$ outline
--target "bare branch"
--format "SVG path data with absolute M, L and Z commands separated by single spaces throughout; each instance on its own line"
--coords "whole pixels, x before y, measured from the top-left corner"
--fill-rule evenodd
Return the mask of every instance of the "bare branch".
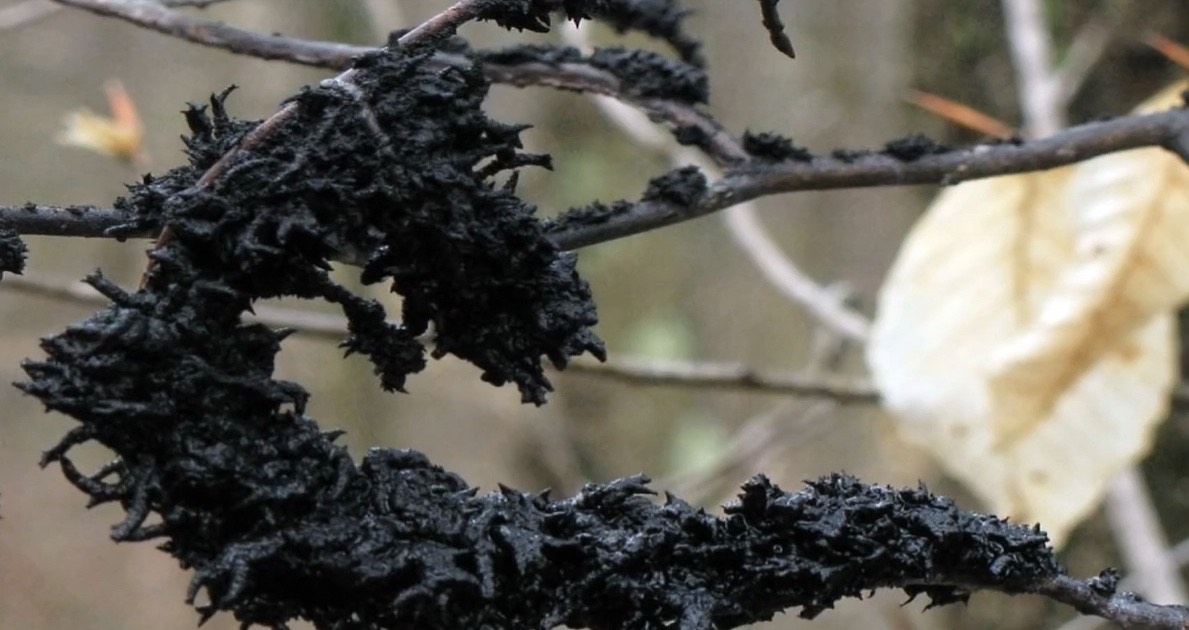
M 53 0 L 61 4 L 89 11 L 104 16 L 117 18 L 160 33 L 202 45 L 269 60 L 283 60 L 305 65 L 323 67 L 344 68 L 350 65 L 352 58 L 372 49 L 331 42 L 315 42 L 274 35 L 263 35 L 228 26 L 219 22 L 197 18 L 171 9 L 159 3 L 148 0 Z
M 759 0 L 762 16 L 762 24 L 768 32 L 772 45 L 779 51 L 791 58 L 795 58 L 795 52 L 791 42 L 784 30 L 784 26 L 780 18 L 777 7 L 780 0 Z
M 1055 168 L 1108 153 L 1148 146 L 1163 146 L 1189 137 L 1189 108 L 1151 114 L 1128 116 L 1074 127 L 1044 139 L 1016 144 L 1009 143 L 980 145 L 929 155 L 909 162 L 880 152 L 852 158 L 818 157 L 811 161 L 750 164 L 726 170 L 727 176 L 715 183 L 693 204 L 684 206 L 663 200 L 639 202 L 619 210 L 602 222 L 588 221 L 557 223 L 550 237 L 562 249 L 572 250 L 698 218 L 749 200 L 768 195 L 798 191 L 921 184 L 953 184 L 961 181 Z M 126 220 L 114 211 L 86 207 L 82 211 L 44 206 L 0 206 L 0 219 L 19 233 L 67 236 L 104 236 L 103 231 Z
M 1060 80 L 1052 70 L 1052 52 L 1044 14 L 1044 4 L 1039 0 L 1003 0 L 1008 34 L 1024 118 L 1024 127 L 1028 137 L 1040 137 L 1053 134 L 1065 126 L 1064 111 L 1059 105 L 1061 98 Z
M 724 213 L 725 222 L 732 236 L 753 261 L 764 276 L 786 297 L 805 308 L 818 321 L 854 341 L 865 341 L 869 335 L 871 321 L 862 314 L 846 306 L 842 300 L 817 283 L 797 266 L 781 249 L 761 223 L 753 204 L 740 204 Z
M 252 314 L 247 317 L 248 321 L 262 323 L 272 328 L 291 329 L 300 334 L 316 338 L 339 342 L 348 334 L 347 319 L 341 316 L 298 309 L 265 305 L 254 305 Z M 99 307 L 107 306 L 110 302 L 89 285 L 83 282 L 58 280 L 34 275 L 13 276 L 8 274 L 0 284 L 0 291 L 10 291 L 32 296 Z
M 968 180 L 1055 168 L 1108 153 L 1148 146 L 1164 146 L 1180 137 L 1189 137 L 1189 108 L 1154 114 L 1124 117 L 1074 127 L 1055 135 L 1029 142 L 979 145 L 925 156 L 909 161 L 881 153 L 852 158 L 818 157 L 810 161 L 790 161 L 768 164 L 753 164 L 727 169 L 725 178 L 711 185 L 695 203 L 685 207 L 665 201 L 647 201 L 616 209 L 606 220 L 560 223 L 552 235 L 553 240 L 564 249 L 573 249 L 608 241 L 701 217 L 745 201 L 768 195 L 799 191 L 918 184 L 953 184 Z
M 1078 32 L 1071 43 L 1057 72 L 1057 104 L 1063 111 L 1067 109 L 1093 68 L 1101 58 L 1116 35 L 1117 23 L 1098 18 L 1091 18 Z
M 410 31 L 400 38 L 401 44 L 408 45 L 428 41 L 446 34 L 452 34 L 462 24 L 477 19 L 484 8 L 491 3 L 486 0 L 459 0 L 452 5 Z
M 1180 576 L 1179 564 L 1170 550 L 1167 539 L 1141 471 L 1133 466 L 1119 474 L 1109 488 L 1105 508 L 1116 542 L 1134 581 L 1136 590 L 1152 600 L 1167 604 L 1184 604 L 1187 600 L 1185 586 Z
M 1131 593 L 1119 593 L 1099 585 L 1106 581 L 1100 578 L 1083 581 L 1067 576 L 1058 576 L 1045 581 L 1036 587 L 1035 592 L 1072 607 L 1084 614 L 1098 616 L 1113 622 L 1123 628 L 1145 628 L 1157 630 L 1183 630 L 1189 626 L 1189 608 L 1181 606 L 1152 604 Z
M 843 403 L 871 404 L 878 402 L 878 395 L 873 386 L 866 382 L 819 375 L 758 370 L 739 363 L 715 362 L 665 362 L 626 357 L 609 360 L 606 364 L 592 361 L 576 360 L 570 364 L 568 370 L 639 385 L 666 385 L 756 392 L 828 399 Z M 276 328 L 292 329 L 297 333 L 339 342 L 348 332 L 346 319 L 340 316 L 266 305 L 255 305 L 255 315 L 248 319 Z M 23 276 L 6 276 L 0 284 L 0 290 L 99 307 L 108 304 L 107 300 L 85 283 L 29 275 Z
M 21 234 L 69 237 L 88 237 L 95 238 L 108 237 L 107 230 L 128 222 L 129 217 L 116 210 L 91 206 L 68 206 L 64 207 L 30 204 L 16 206 L 0 206 L 0 224 L 6 225 Z
M 575 372 L 591 374 L 629 383 L 648 385 L 673 385 L 706 389 L 723 389 L 830 399 L 844 403 L 874 404 L 878 402 L 878 394 L 873 386 L 867 382 L 828 376 L 786 372 L 782 373 L 761 371 L 740 363 L 672 361 L 649 360 L 629 357 L 611 358 L 605 363 L 581 360 L 574 361 L 568 369 Z

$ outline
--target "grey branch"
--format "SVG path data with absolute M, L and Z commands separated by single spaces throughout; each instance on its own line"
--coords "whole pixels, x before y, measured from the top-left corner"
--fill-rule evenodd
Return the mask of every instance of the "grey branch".
M 299 64 L 342 69 L 350 65 L 352 58 L 372 49 L 333 42 L 312 42 L 276 35 L 259 34 L 229 26 L 219 22 L 194 17 L 149 0 L 53 0 L 60 4 L 119 19 L 167 35 L 202 45 L 224 49 L 232 52 L 269 60 L 283 60 Z
M 766 371 L 739 363 L 700 361 L 663 361 L 624 357 L 611 357 L 604 363 L 580 360 L 572 362 L 567 371 L 590 374 L 637 385 L 693 387 L 776 394 L 829 399 L 842 403 L 876 404 L 879 399 L 878 393 L 870 382 L 818 374 Z
M 752 162 L 727 169 L 725 177 L 712 185 L 691 206 L 661 200 L 636 202 L 603 222 L 562 225 L 550 236 L 560 248 L 570 250 L 605 242 L 701 217 L 742 202 L 773 194 L 813 190 L 921 184 L 951 184 L 967 180 L 1051 169 L 1109 153 L 1148 146 L 1167 146 L 1189 142 L 1189 109 L 1184 108 L 1155 114 L 1128 116 L 1074 127 L 1044 139 L 1026 142 L 982 145 L 925 156 L 911 162 L 875 152 L 849 161 L 831 157 L 818 157 L 810 161 L 794 161 L 764 164 Z M 94 208 L 60 208 L 27 205 L 21 206 L 0 206 L 0 221 L 22 234 L 101 237 L 107 229 L 126 220 L 113 210 Z
M 117 210 L 90 206 L 68 206 L 64 207 L 30 204 L 16 206 L 0 206 L 0 225 L 14 229 L 20 234 L 71 237 L 107 237 L 107 230 L 128 222 L 128 217 Z M 153 235 L 146 234 L 142 236 L 148 237 Z
M 1123 628 L 1143 628 L 1157 630 L 1183 630 L 1189 627 L 1189 608 L 1176 605 L 1161 605 L 1148 602 L 1133 593 L 1096 588 L 1097 579 L 1083 581 L 1064 575 L 1047 580 L 1036 587 L 1035 592 L 1072 607 L 1084 614 L 1097 616 L 1111 621 Z

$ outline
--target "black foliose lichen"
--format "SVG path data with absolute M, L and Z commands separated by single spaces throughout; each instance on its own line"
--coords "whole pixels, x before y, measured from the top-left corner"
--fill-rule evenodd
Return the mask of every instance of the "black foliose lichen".
M 291 295 L 337 303 L 350 321 L 345 350 L 369 355 L 386 388 L 399 389 L 425 362 L 417 336 L 433 323 L 437 353 L 450 352 L 477 363 L 491 382 L 515 381 L 528 401 L 544 400 L 543 355 L 559 365 L 581 351 L 601 355 L 589 290 L 509 184 L 496 185 L 496 175 L 548 160 L 520 151 L 519 127 L 492 122 L 479 109 L 487 87 L 478 68 L 428 69 L 428 52 L 397 51 L 361 58 L 350 80 L 329 81 L 296 97 L 264 128 L 228 117 L 222 95 L 188 111 L 190 164 L 134 186 L 118 206 L 135 217 L 120 233 L 164 230 L 142 288 L 129 293 L 96 274 L 87 281 L 113 304 L 43 343 L 46 359 L 27 362 L 25 391 L 82 423 L 43 456 L 96 503 L 119 503 L 128 515 L 111 533 L 119 541 L 162 539 L 162 548 L 194 573 L 189 599 L 205 591 L 204 617 L 230 610 L 242 623 L 282 628 L 291 620 L 306 619 L 320 629 L 439 628 L 727 628 L 762 620 L 792 606 L 809 618 L 843 598 L 893 583 L 940 604 L 963 600 L 965 586 L 989 585 L 1019 593 L 1060 572 L 1040 531 L 964 511 L 924 491 L 868 486 L 846 476 L 827 477 L 792 495 L 757 477 L 720 519 L 670 496 L 657 506 L 643 476 L 590 486 L 570 500 L 506 489 L 484 496 L 416 451 L 372 449 L 358 466 L 305 412 L 307 393 L 300 386 L 272 378 L 284 333 L 240 321 L 257 299 Z M 392 281 L 405 300 L 402 326 L 390 325 L 381 306 L 338 285 L 326 274 L 330 259 L 347 256 L 363 262 L 366 282 Z M 706 182 L 697 170 L 681 169 L 651 181 L 645 200 L 689 205 L 705 194 Z M 530 7 L 503 23 L 541 26 L 539 7 L 567 10 L 569 18 L 616 2 L 494 1 L 489 4 Z M 118 459 L 89 475 L 74 467 L 70 449 L 92 440 L 114 450 Z M 622 203 L 591 206 L 584 219 L 629 211 Z
M 681 6 L 680 0 L 608 0 L 605 8 L 598 14 L 598 19 L 607 23 L 619 32 L 640 31 L 665 41 L 677 52 L 682 61 L 699 68 L 705 67 L 705 60 L 701 50 L 701 42 L 684 31 L 684 20 L 693 12 Z
M 0 279 L 5 272 L 19 274 L 23 271 L 27 252 L 27 248 L 15 230 L 8 228 L 0 222 Z
M 566 46 L 532 45 L 518 45 L 497 50 L 477 52 L 478 57 L 488 63 L 505 65 L 536 63 L 554 66 L 565 64 L 583 64 L 607 72 L 619 80 L 618 92 L 624 95 L 639 98 L 663 98 L 691 104 L 708 102 L 709 94 L 709 82 L 704 70 L 687 63 L 672 60 L 653 52 L 639 49 L 602 48 L 587 57 L 575 48 Z
M 692 207 L 705 195 L 708 185 L 705 176 L 697 166 L 686 166 L 674 170 L 650 180 L 642 197 L 643 202 L 663 202 L 675 204 L 681 207 Z
M 808 162 L 813 160 L 814 156 L 808 149 L 794 144 L 791 139 L 769 132 L 754 133 L 748 130 L 743 137 L 743 145 L 748 154 L 759 160 L 772 162 L 789 161 Z
M 489 0 L 481 12 L 479 19 L 492 21 L 505 28 L 544 32 L 550 30 L 552 13 L 559 13 L 565 18 L 577 23 L 585 19 L 594 19 L 605 22 L 620 33 L 631 31 L 641 32 L 667 42 L 679 55 L 684 62 L 702 68 L 705 62 L 699 41 L 684 31 L 683 21 L 691 12 L 681 6 L 679 0 Z
M 560 368 L 573 356 L 588 351 L 602 358 L 602 346 L 591 330 L 597 319 L 588 286 L 576 275 L 574 255 L 560 253 L 548 240 L 533 208 L 516 197 L 511 186 L 492 182 L 502 172 L 526 166 L 549 166 L 548 156 L 521 153 L 518 135 L 524 126 L 497 123 L 480 110 L 489 85 L 479 68 L 428 69 L 428 54 L 381 53 L 359 59 L 352 85 L 332 81 L 305 91 L 288 103 L 293 113 L 206 186 L 195 183 L 222 155 L 234 149 L 253 125 L 231 121 L 223 106 L 223 96 L 213 99 L 210 115 L 195 107 L 186 115 L 194 134 L 186 141 L 192 164 L 137 186 L 116 205 L 136 216 L 128 232 L 168 224 L 173 239 L 153 255 L 158 259 L 183 257 L 206 281 L 222 283 L 245 305 L 256 299 L 284 296 L 324 299 L 341 305 L 350 322 L 351 336 L 343 345 L 372 359 L 386 389 L 403 389 L 406 375 L 424 368 L 423 350 L 416 337 L 434 328 L 434 356 L 453 354 L 479 365 L 489 383 L 516 382 L 525 400 L 540 404 L 551 387 L 539 362 L 544 356 Z M 387 325 L 380 304 L 354 296 L 328 279 L 328 260 L 346 254 L 363 260 L 363 282 L 393 281 L 393 290 L 404 296 L 402 327 Z M 155 271 L 146 288 L 165 292 L 175 279 Z
M 890 141 L 885 144 L 883 153 L 899 160 L 910 162 L 931 155 L 941 154 L 950 151 L 949 147 L 921 134 L 913 134 L 902 138 Z

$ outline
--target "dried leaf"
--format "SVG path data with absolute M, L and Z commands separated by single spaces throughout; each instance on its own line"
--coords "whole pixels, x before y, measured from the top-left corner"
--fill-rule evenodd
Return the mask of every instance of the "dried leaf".
M 1149 181 L 1156 170 L 1175 180 L 1186 175 L 1184 166 L 1159 150 L 1133 152 L 1120 168 L 1107 161 L 1037 173 L 972 182 L 944 190 L 906 240 L 882 290 L 867 356 L 873 376 L 902 436 L 927 450 L 996 512 L 1043 525 L 1058 545 L 1097 503 L 1111 478 L 1147 452 L 1155 427 L 1164 416 L 1177 366 L 1172 308 L 1185 298 L 1189 285 L 1164 280 L 1174 270 L 1189 270 L 1189 259 L 1170 242 L 1189 228 L 1173 230 L 1152 218 L 1150 233 L 1106 210 L 1120 195 L 1153 218 L 1189 212 L 1188 202 Z M 1080 343 L 1070 344 L 1056 315 L 1077 311 L 1083 315 Z M 1088 349 L 1087 354 L 1067 353 L 1058 358 L 1020 353 L 1019 349 L 1041 348 Z M 1127 249 L 1118 223 L 1130 226 L 1128 233 L 1145 234 L 1141 249 Z M 1103 309 L 1081 304 L 1089 294 L 1108 296 Z M 1024 417 L 1004 410 L 1016 403 L 1033 415 Z M 1023 377 L 1014 371 L 1021 366 L 1034 371 Z M 1016 364 L 1005 359 L 1038 358 Z M 1117 280 L 1099 287 L 1102 277 Z
M 1189 234 L 1189 167 L 1177 155 L 1159 148 L 1147 148 L 1101 156 L 1076 166 L 1066 198 L 1076 236 L 1074 255 L 1039 312 L 1036 323 L 996 351 L 989 362 L 993 416 L 1001 439 L 1009 442 L 1029 433 L 1048 417 L 1058 400 L 1106 354 L 1119 351 L 1128 335 L 1159 314 L 1175 309 L 1189 297 L 1189 252 L 1184 235 Z M 1181 102 L 1180 94 L 1189 85 L 1184 83 L 1168 88 L 1141 106 L 1139 112 L 1167 110 Z
M 144 130 L 134 102 L 120 83 L 113 80 L 104 85 L 113 117 L 108 118 L 82 108 L 66 115 L 63 130 L 55 139 L 60 144 L 82 148 L 113 157 L 125 162 L 143 162 L 145 158 L 143 142 Z

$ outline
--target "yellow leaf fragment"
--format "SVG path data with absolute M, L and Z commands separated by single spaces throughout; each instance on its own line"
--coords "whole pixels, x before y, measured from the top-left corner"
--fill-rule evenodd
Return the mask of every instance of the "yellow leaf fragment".
M 1017 440 L 1047 420 L 1057 402 L 1105 356 L 1112 353 L 1127 356 L 1127 337 L 1158 314 L 1172 311 L 1189 297 L 1189 167 L 1178 156 L 1157 147 L 1110 154 L 1084 162 L 1074 169 L 1065 200 L 1076 235 L 1073 256 L 1041 308 L 1035 323 L 995 351 L 988 363 L 994 422 L 1003 441 Z M 1180 103 L 1180 95 L 1189 82 L 1168 88 L 1136 110 L 1143 113 L 1167 109 Z
M 1111 478 L 1147 453 L 1156 425 L 1164 418 L 1178 367 L 1173 310 L 1189 298 L 1189 169 L 1178 157 L 1159 149 L 1144 149 L 1101 157 L 1072 167 L 966 183 L 943 191 L 910 233 L 883 286 L 868 348 L 868 363 L 887 408 L 894 414 L 900 436 L 922 447 L 999 514 L 1044 526 L 1057 546 L 1097 504 Z M 1140 107 L 1142 112 L 1174 107 L 1189 82 L 1169 88 Z
M 1163 417 L 1175 359 L 1172 316 L 1162 314 L 1128 335 L 1118 352 L 1107 354 L 1072 387 L 1035 431 L 1009 445 L 1001 444 L 993 422 L 987 360 L 1005 343 L 1033 325 L 1077 247 L 1072 220 L 1061 203 L 1074 169 L 1064 169 L 970 182 L 944 190 L 908 236 L 884 284 L 868 350 L 868 363 L 887 408 L 895 414 L 901 436 L 924 448 L 998 514 L 1043 525 L 1057 545 L 1096 504 L 1110 478 L 1148 450 L 1153 425 Z
M 145 158 L 143 142 L 144 132 L 135 104 L 120 82 L 112 80 L 104 86 L 112 113 L 112 118 L 103 117 L 84 108 L 68 113 L 64 119 L 64 129 L 55 139 L 60 144 L 82 148 L 113 157 L 125 162 L 142 162 Z

